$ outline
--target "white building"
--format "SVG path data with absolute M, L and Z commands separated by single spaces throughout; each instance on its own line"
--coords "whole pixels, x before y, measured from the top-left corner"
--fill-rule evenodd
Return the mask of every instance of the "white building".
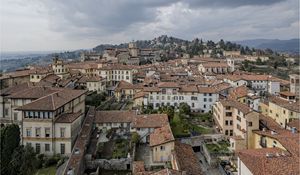
M 194 85 L 186 86 L 181 86 L 176 83 L 172 82 L 162 82 L 158 84 L 157 88 L 154 88 L 144 100 L 144 105 L 154 106 L 153 107 L 155 110 L 162 106 L 170 106 L 179 107 L 179 103 L 186 103 L 190 106 L 192 111 L 199 112 L 204 112 L 202 113 L 210 112 L 214 103 L 219 99 L 219 95 L 214 88 L 208 87 L 198 87 Z

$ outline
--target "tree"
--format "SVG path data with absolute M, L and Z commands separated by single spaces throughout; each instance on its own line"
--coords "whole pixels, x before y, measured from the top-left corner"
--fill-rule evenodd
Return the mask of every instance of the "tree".
M 22 158 L 22 167 L 21 165 L 20 170 L 21 174 L 25 175 L 29 175 L 33 174 L 33 173 L 36 169 L 37 162 L 36 155 L 33 148 L 31 146 L 27 145 L 24 148 L 24 152 Z
M 260 57 L 259 56 L 256 60 L 256 64 L 259 65 L 263 65 L 263 63 Z
M 132 132 L 131 139 L 132 143 L 136 143 L 135 144 L 139 142 L 140 138 L 140 135 L 136 132 Z
M 174 116 L 174 108 L 171 106 L 161 106 L 163 107 L 159 108 L 159 112 L 165 114 L 169 115 L 167 116 L 171 118 Z
M 182 115 L 183 114 L 189 115 L 191 111 L 190 106 L 186 103 L 180 103 L 179 107 L 179 111 Z
M 11 175 L 17 174 L 21 174 L 20 167 L 21 167 L 23 162 L 24 148 L 23 146 L 18 146 L 20 147 L 17 147 L 14 151 L 12 155 L 11 161 L 10 163 Z
M 3 128 L 1 128 L 0 139 L 1 137 L 1 174 L 10 174 L 11 168 L 9 167 L 10 165 L 11 160 L 12 156 L 13 153 L 16 148 L 19 147 L 20 141 L 20 130 L 18 125 L 14 124 L 10 125 L 8 125 Z

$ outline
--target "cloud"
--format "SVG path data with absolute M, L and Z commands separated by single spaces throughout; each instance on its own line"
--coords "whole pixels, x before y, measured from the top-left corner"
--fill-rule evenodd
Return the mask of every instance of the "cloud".
M 11 48 L 17 49 L 24 48 L 33 50 L 35 48 L 47 50 L 63 48 L 83 48 L 92 47 L 101 43 L 117 43 L 126 42 L 132 40 L 151 39 L 160 35 L 165 34 L 186 39 L 200 38 L 218 40 L 222 38 L 229 40 L 251 39 L 258 38 L 274 38 L 285 39 L 294 37 L 298 37 L 299 25 L 299 0 L 293 0 L 186 0 L 111 0 L 107 1 L 103 0 L 29 0 L 25 2 L 21 0 L 3 0 L 3 4 L 1 4 L 1 24 L 5 26 L 1 32 L 5 36 L 1 41 L 4 49 Z

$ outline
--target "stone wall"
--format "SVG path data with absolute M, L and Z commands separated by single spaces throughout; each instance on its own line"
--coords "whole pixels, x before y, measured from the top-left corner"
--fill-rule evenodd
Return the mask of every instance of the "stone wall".
M 91 161 L 86 161 L 86 168 L 89 169 L 97 169 L 99 167 L 100 169 L 111 170 L 131 170 L 132 158 L 122 158 L 120 159 L 108 159 L 110 160 L 104 159 L 98 159 Z

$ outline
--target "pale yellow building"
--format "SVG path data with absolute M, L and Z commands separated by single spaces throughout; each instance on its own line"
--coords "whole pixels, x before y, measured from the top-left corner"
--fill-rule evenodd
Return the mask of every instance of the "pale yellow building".
M 252 130 L 255 130 L 259 128 L 259 113 L 252 111 L 248 106 L 237 101 L 231 100 L 220 100 L 214 105 L 213 110 L 213 117 L 217 125 L 217 129 L 228 137 L 230 142 L 230 149 L 235 151 L 248 148 L 251 144 L 250 141 L 253 137 Z
M 57 57 L 55 57 L 53 58 L 52 69 L 55 75 L 59 76 L 62 79 L 64 79 L 68 77 L 69 75 L 69 70 L 65 64 L 64 64 L 63 60 L 61 60 Z
M 125 99 L 129 100 L 133 99 L 134 95 L 137 93 L 142 91 L 143 89 L 142 85 L 140 84 L 132 84 L 127 82 L 123 80 L 121 80 L 117 85 L 115 89 L 115 95 L 118 100 L 119 101 L 123 99 Z
M 174 151 L 175 139 L 173 135 L 169 124 L 166 125 L 160 128 L 155 129 L 154 132 L 150 134 L 150 144 L 151 152 L 150 150 L 151 158 L 151 162 L 156 163 L 161 163 L 166 162 L 171 160 L 171 154 L 173 149 Z
M 41 153 L 49 155 L 58 154 L 63 154 L 67 155 L 70 154 L 75 141 L 77 135 L 81 127 L 82 120 L 85 113 L 85 95 L 86 91 L 82 90 L 61 89 L 50 94 L 38 99 L 31 102 L 16 109 L 22 112 L 22 145 L 30 145 L 34 148 L 37 153 Z
M 299 109 L 300 104 L 299 101 L 296 102 L 292 100 L 288 100 L 281 97 L 276 96 L 272 96 L 270 97 L 269 97 L 268 101 L 263 104 L 262 103 L 260 104 L 261 108 L 261 111 L 265 114 L 270 117 L 278 123 L 281 127 L 286 128 L 287 124 L 288 123 L 294 119 L 299 119 L 300 117 L 300 107 Z M 268 104 L 268 107 L 266 107 L 266 104 Z

